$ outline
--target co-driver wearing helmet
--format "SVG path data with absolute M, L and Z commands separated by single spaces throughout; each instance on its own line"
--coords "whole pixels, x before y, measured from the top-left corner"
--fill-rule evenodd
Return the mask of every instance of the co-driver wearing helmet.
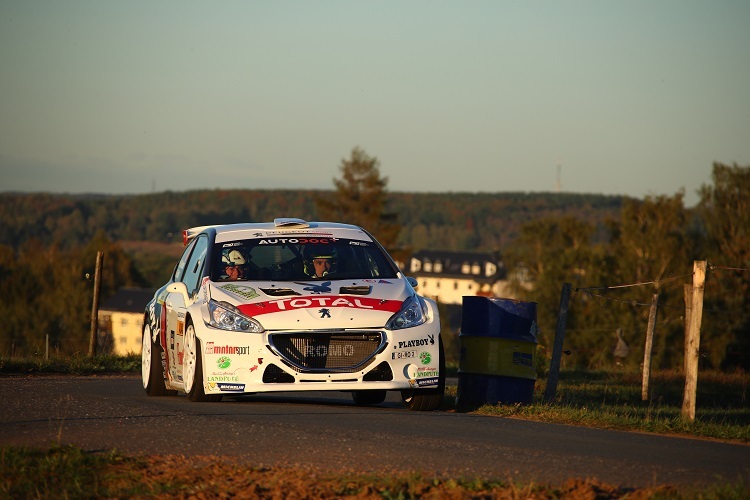
M 337 255 L 334 247 L 326 245 L 310 245 L 305 250 L 305 273 L 309 276 L 315 278 L 321 278 L 335 271 Z

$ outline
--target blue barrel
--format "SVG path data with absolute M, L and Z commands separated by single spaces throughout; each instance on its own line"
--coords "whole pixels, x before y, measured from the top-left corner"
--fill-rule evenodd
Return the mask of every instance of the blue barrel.
M 460 355 L 456 404 L 460 408 L 470 408 L 490 404 L 532 403 L 536 377 L 537 303 L 502 298 L 475 296 L 463 296 L 461 331 L 459 335 Z

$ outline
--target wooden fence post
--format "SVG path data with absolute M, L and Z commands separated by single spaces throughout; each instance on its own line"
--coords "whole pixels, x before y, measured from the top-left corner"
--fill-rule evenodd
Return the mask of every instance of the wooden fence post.
M 707 261 L 695 261 L 693 275 L 693 289 L 690 316 L 690 322 L 688 330 L 688 338 L 686 339 L 685 360 L 686 374 L 682 410 L 681 414 L 683 419 L 694 421 L 695 417 L 698 369 L 700 338 L 700 332 L 702 317 L 703 299 Z
M 562 351 L 565 333 L 566 324 L 572 285 L 569 283 L 564 283 L 562 288 L 557 320 L 553 350 L 548 379 L 544 397 L 544 401 L 548 403 L 554 400 L 558 382 Z
M 97 253 L 94 281 L 94 289 L 92 305 L 90 329 L 89 357 L 93 357 L 96 353 L 96 345 L 98 334 L 98 315 L 101 279 L 101 272 L 103 261 L 103 252 L 99 251 Z
M 642 401 L 647 401 L 648 399 L 650 372 L 650 368 L 652 353 L 653 337 L 657 312 L 659 294 L 653 294 L 651 303 L 645 343 L 642 380 Z
M 691 282 L 690 284 L 684 284 L 684 294 L 685 312 L 684 319 L 685 323 L 684 328 L 684 351 L 683 368 L 685 373 L 687 373 L 687 358 L 686 354 L 688 350 L 688 342 L 691 318 L 692 304 L 693 286 Z

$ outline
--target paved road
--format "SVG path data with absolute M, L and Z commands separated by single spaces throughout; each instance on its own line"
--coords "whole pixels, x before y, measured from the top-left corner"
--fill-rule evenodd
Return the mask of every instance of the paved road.
M 190 403 L 184 396 L 147 398 L 137 377 L 32 377 L 0 377 L 0 445 L 17 444 L 45 447 L 53 443 L 72 444 L 93 451 L 115 448 L 125 453 L 142 454 L 228 455 L 257 466 L 288 465 L 314 466 L 323 470 L 390 471 L 419 471 L 432 474 L 558 484 L 569 478 L 595 478 L 613 485 L 641 487 L 657 484 L 686 485 L 721 481 L 750 483 L 750 446 L 710 441 L 611 431 L 450 412 L 413 413 L 403 408 L 396 394 L 378 407 L 355 407 L 348 393 L 317 393 L 310 395 L 287 393 L 230 399 L 220 403 Z

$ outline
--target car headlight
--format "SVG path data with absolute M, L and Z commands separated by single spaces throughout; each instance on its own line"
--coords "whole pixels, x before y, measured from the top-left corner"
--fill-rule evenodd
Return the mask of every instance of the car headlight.
M 262 333 L 264 330 L 259 322 L 240 313 L 236 307 L 226 302 L 218 302 L 212 299 L 208 303 L 208 307 L 210 320 L 207 324 L 212 327 L 224 330 L 253 333 Z
M 401 310 L 392 317 L 386 324 L 386 328 L 390 330 L 396 330 L 414 327 L 418 326 L 426 322 L 428 318 L 427 310 L 427 306 L 421 296 L 412 296 L 403 303 Z

